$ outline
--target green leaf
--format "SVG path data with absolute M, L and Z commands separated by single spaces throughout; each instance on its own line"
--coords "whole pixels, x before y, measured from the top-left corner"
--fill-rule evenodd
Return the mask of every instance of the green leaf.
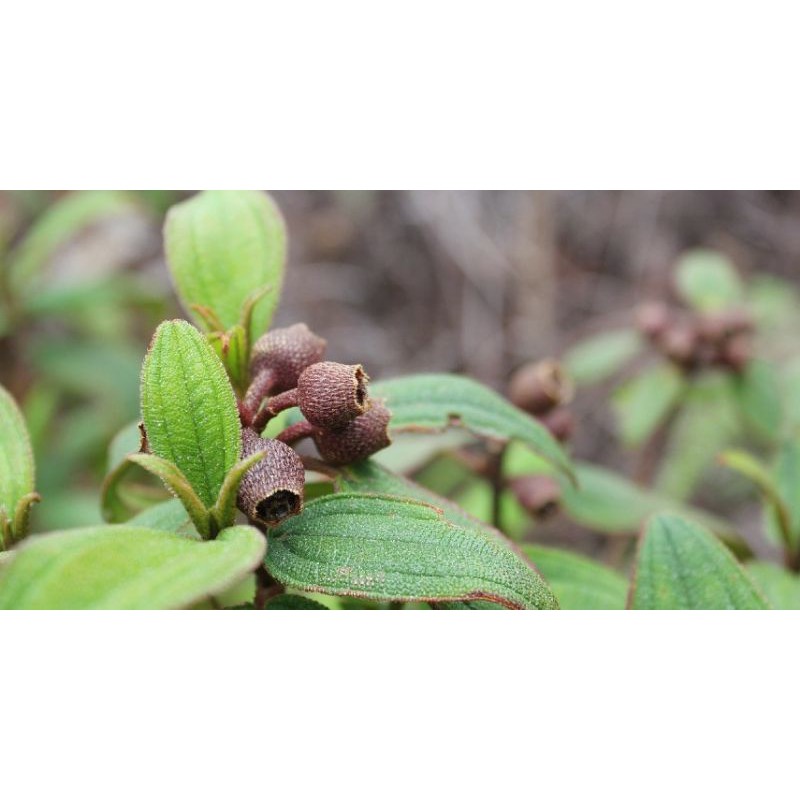
M 689 252 L 679 260 L 676 270 L 676 281 L 678 292 L 686 302 L 703 312 L 720 310 L 741 303 L 744 296 L 743 286 L 734 266 L 726 256 L 712 250 L 698 249 Z
M 727 549 L 710 533 L 701 527 L 681 517 L 665 514 L 660 514 L 653 517 L 646 527 L 640 542 L 629 602 L 633 609 L 763 609 L 768 607 L 766 601 L 749 577 Z
M 0 385 L 0 509 L 4 509 L 6 521 L 5 531 L 0 530 L 0 549 L 9 546 L 11 539 L 25 536 L 26 530 L 15 530 L 12 524 L 15 516 L 24 511 L 20 504 L 29 509 L 31 496 L 34 492 L 35 470 L 30 440 L 23 416 L 14 399 L 4 388 Z M 25 526 L 22 517 L 19 521 Z
M 209 336 L 209 341 L 220 359 L 225 366 L 230 378 L 240 395 L 244 394 L 249 384 L 249 349 L 247 336 L 243 327 L 237 324 L 225 333 L 215 332 Z
M 781 470 L 777 475 L 759 459 L 746 451 L 732 449 L 721 454 L 720 461 L 723 465 L 743 475 L 753 482 L 760 491 L 769 510 L 767 520 L 771 535 L 788 550 L 792 549 L 795 540 L 792 507 L 797 508 L 798 500 L 796 496 L 797 486 L 794 479 L 798 465 L 796 461 L 797 453 L 785 448 L 779 458 L 778 466 Z
M 241 431 L 236 400 L 223 366 L 201 333 L 189 323 L 180 320 L 163 323 L 158 327 L 145 360 L 142 374 L 141 395 L 142 413 L 150 448 L 154 454 L 175 464 L 185 476 L 206 507 L 210 508 L 216 501 L 226 475 L 238 460 L 241 450 Z
M 280 524 L 271 535 L 265 566 L 272 576 L 285 586 L 300 590 L 381 600 L 436 602 L 479 599 L 492 601 L 511 608 L 557 608 L 555 598 L 539 575 L 522 559 L 502 542 L 475 529 L 450 522 L 439 509 L 410 499 L 376 495 L 343 493 L 328 496 L 309 503 L 303 514 Z
M 264 610 L 329 610 L 326 606 L 302 595 L 284 593 L 271 598 L 264 606 Z
M 783 503 L 784 511 L 780 510 L 773 501 L 766 506 L 766 530 L 772 541 L 780 544 L 783 540 L 781 533 L 781 513 L 785 513 L 788 520 L 791 546 L 794 550 L 800 542 L 800 441 L 796 437 L 782 442 L 771 472 L 775 491 Z
M 200 304 L 213 310 L 226 330 L 238 323 L 247 302 L 253 292 L 268 286 L 272 289 L 254 308 L 250 335 L 254 339 L 268 328 L 279 298 L 286 255 L 286 237 L 283 219 L 277 207 L 268 195 L 255 191 L 208 191 L 170 208 L 165 225 L 165 246 L 168 262 L 178 294 L 187 311 L 201 321 L 191 306 Z
M 266 540 L 256 529 L 244 526 L 225 529 L 215 541 L 197 542 L 163 531 L 127 526 L 98 526 L 30 537 L 19 549 L 0 577 L 0 609 L 149 609 L 185 607 L 208 595 L 218 593 L 234 584 L 258 565 L 264 554 Z
M 781 398 L 781 384 L 776 368 L 771 364 L 760 359 L 752 359 L 741 376 L 737 376 L 735 384 L 739 407 L 743 417 L 753 431 L 768 442 L 773 442 L 779 437 L 783 421 L 783 410 Z
M 211 515 L 186 478 L 177 466 L 171 462 L 154 455 L 142 453 L 138 453 L 127 457 L 130 461 L 160 478 L 168 489 L 181 501 L 197 530 L 203 538 L 212 538 L 218 529 Z
M 558 598 L 560 607 L 566 610 L 621 610 L 625 607 L 628 585 L 626 580 L 616 572 L 587 558 L 567 551 L 535 545 L 524 545 L 523 550 L 538 567 Z
M 592 464 L 579 462 L 576 466 L 578 488 L 562 486 L 562 506 L 566 514 L 574 521 L 592 530 L 610 534 L 631 534 L 640 530 L 646 518 L 654 513 L 669 511 L 679 513 L 711 528 L 721 535 L 729 535 L 733 532 L 726 522 L 706 512 L 687 507 L 669 498 L 638 486 L 630 481 L 606 469 Z
M 69 194 L 51 206 L 38 218 L 25 237 L 10 255 L 8 265 L 12 286 L 28 294 L 32 294 L 32 287 L 38 285 L 40 281 L 32 281 L 56 252 L 85 228 L 102 220 L 128 212 L 137 207 L 132 197 L 121 192 L 111 191 L 77 191 Z
M 714 466 L 717 455 L 741 433 L 741 421 L 733 381 L 730 376 L 719 373 L 713 373 L 695 378 L 683 399 L 671 431 L 655 484 L 658 491 L 677 500 L 685 500 L 694 495 L 700 482 Z M 709 409 L 713 409 L 713 416 L 709 416 Z
M 610 377 L 642 350 L 643 344 L 641 337 L 631 328 L 597 334 L 569 349 L 562 360 L 567 371 L 577 385 L 586 386 L 602 381 Z
M 774 564 L 763 562 L 751 562 L 746 565 L 746 570 L 774 608 L 782 610 L 800 610 L 800 576 Z
M 233 525 L 236 513 L 236 503 L 239 486 L 246 473 L 267 455 L 268 450 L 261 450 L 239 461 L 227 474 L 220 491 L 217 501 L 211 510 L 211 514 L 219 530 Z
M 128 459 L 128 455 L 139 453 L 141 436 L 138 421 L 134 421 L 122 428 L 111 441 L 109 448 L 107 473 L 101 488 L 101 507 L 103 518 L 106 522 L 117 523 L 124 522 L 161 499 L 161 490 L 150 485 L 146 478 L 148 474 L 144 469 Z
M 496 441 L 505 442 L 515 439 L 524 443 L 541 455 L 569 477 L 573 474 L 569 458 L 545 428 L 532 417 L 522 412 L 489 388 L 466 377 L 446 374 L 423 374 L 376 382 L 369 387 L 372 397 L 384 398 L 392 414 L 390 429 L 394 432 L 443 430 L 451 424 L 459 424 L 476 434 Z
M 172 532 L 178 535 L 198 540 L 202 539 L 195 527 L 183 503 L 176 497 L 151 506 L 128 520 L 127 524 L 131 526 L 147 528 Z
M 685 380 L 678 369 L 672 365 L 664 364 L 641 373 L 618 388 L 613 397 L 613 406 L 622 440 L 627 446 L 637 446 L 646 441 L 665 420 L 679 402 L 686 386 Z

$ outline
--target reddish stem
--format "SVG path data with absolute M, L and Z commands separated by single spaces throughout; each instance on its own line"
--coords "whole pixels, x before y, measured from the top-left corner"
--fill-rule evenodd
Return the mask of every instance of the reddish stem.
M 290 426 L 277 435 L 276 439 L 286 444 L 291 445 L 305 438 L 312 436 L 316 429 L 308 420 L 303 420 Z

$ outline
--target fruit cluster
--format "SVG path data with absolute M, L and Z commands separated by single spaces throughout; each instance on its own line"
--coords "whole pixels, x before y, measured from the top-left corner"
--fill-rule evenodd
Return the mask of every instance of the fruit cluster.
M 733 308 L 715 312 L 698 313 L 674 308 L 660 302 L 651 302 L 638 307 L 636 315 L 637 330 L 662 354 L 684 370 L 691 371 L 706 367 L 717 367 L 739 373 L 745 368 L 751 357 L 754 326 L 751 316 L 743 309 Z
M 575 431 L 576 423 L 574 413 L 567 407 L 574 395 L 573 384 L 557 361 L 544 360 L 524 365 L 513 375 L 509 384 L 508 395 L 515 405 L 533 416 L 547 428 L 554 438 L 563 443 L 571 439 Z M 508 485 L 520 503 L 531 515 L 540 520 L 550 516 L 557 511 L 561 495 L 561 488 L 554 478 L 544 475 L 528 475 L 511 479 Z
M 360 365 L 348 365 L 323 360 L 327 342 L 311 332 L 305 324 L 299 323 L 286 328 L 274 329 L 257 340 L 253 347 L 250 365 L 251 383 L 239 407 L 243 428 L 243 456 L 247 457 L 261 450 L 268 451 L 267 455 L 248 471 L 241 483 L 238 498 L 238 506 L 251 520 L 264 524 L 274 524 L 301 511 L 304 480 L 304 464 L 291 446 L 306 437 L 313 440 L 323 460 L 329 465 L 340 466 L 364 459 L 390 444 L 388 426 L 391 414 L 381 401 L 369 399 L 367 389 L 368 377 Z M 261 438 L 267 423 L 280 412 L 296 406 L 304 418 L 288 427 L 274 438 Z

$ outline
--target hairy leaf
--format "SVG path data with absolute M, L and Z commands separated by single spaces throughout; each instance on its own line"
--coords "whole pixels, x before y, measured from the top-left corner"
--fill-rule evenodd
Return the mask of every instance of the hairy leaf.
M 253 312 L 250 334 L 253 339 L 267 329 L 279 298 L 286 253 L 286 236 L 282 216 L 269 196 L 257 191 L 210 191 L 201 193 L 169 210 L 165 226 L 165 248 L 172 276 L 180 298 L 186 309 L 200 322 L 201 318 L 191 306 L 198 305 L 212 309 L 226 331 L 238 323 L 253 292 L 269 286 L 272 290 L 259 300 Z
M 183 503 L 176 497 L 151 506 L 128 520 L 127 524 L 131 526 L 169 531 L 181 536 L 198 540 L 202 539 L 195 527 Z
M 0 385 L 0 506 L 4 506 L 12 515 L 20 498 L 34 490 L 34 463 L 29 436 L 24 419 L 14 399 L 4 388 Z
M 389 426 L 392 431 L 444 430 L 449 424 L 459 424 L 480 436 L 503 442 L 516 439 L 522 442 L 541 455 L 567 475 L 571 475 L 572 471 L 568 457 L 546 429 L 530 416 L 521 411 L 490 389 L 466 377 L 447 374 L 423 374 L 377 382 L 370 386 L 371 395 L 377 398 L 384 398 L 393 415 Z
M 752 581 L 732 555 L 711 533 L 696 524 L 675 515 L 660 514 L 653 517 L 646 527 L 640 542 L 629 601 L 631 608 L 638 609 L 761 609 L 768 607 L 765 599 Z
M 643 344 L 641 337 L 633 329 L 624 329 L 596 334 L 572 347 L 564 356 L 563 362 L 569 374 L 578 386 L 587 386 L 604 380 L 610 377 L 641 351 Z
M 664 364 L 641 373 L 621 386 L 614 394 L 613 405 L 622 440 L 628 446 L 639 446 L 651 436 L 680 400 L 686 384 L 678 369 L 671 365 Z
M 146 470 L 128 459 L 129 455 L 135 454 L 140 450 L 141 436 L 138 421 L 133 421 L 121 429 L 114 437 L 109 446 L 107 473 L 101 488 L 101 507 L 103 518 L 106 522 L 115 523 L 125 522 L 154 503 L 162 500 L 160 487 L 152 486 Z
M 535 545 L 523 545 L 523 549 L 530 559 L 535 562 L 555 593 L 561 608 L 567 610 L 621 610 L 625 607 L 628 583 L 622 576 L 612 570 L 585 557 L 563 550 Z
M 701 311 L 716 311 L 740 303 L 743 299 L 743 287 L 734 266 L 726 256 L 712 250 L 696 249 L 683 256 L 677 265 L 676 278 L 677 289 L 685 301 Z
M 166 487 L 181 501 L 197 530 L 203 538 L 211 538 L 216 532 L 215 522 L 201 500 L 179 468 L 171 462 L 154 455 L 141 453 L 128 456 L 129 460 L 161 479 Z
M 285 593 L 274 597 L 267 602 L 264 607 L 265 610 L 329 610 L 327 607 L 307 597 L 300 595 Z
M 269 573 L 285 586 L 301 590 L 382 600 L 411 601 L 489 600 L 513 608 L 557 608 L 557 602 L 540 576 L 522 559 L 502 542 L 470 527 L 453 523 L 434 507 L 410 499 L 377 495 L 344 493 L 325 497 L 309 503 L 303 514 L 283 523 L 272 533 L 265 563 Z
M 163 322 L 157 329 L 144 363 L 141 390 L 142 414 L 151 451 L 156 455 L 177 465 L 207 508 L 215 504 L 226 475 L 238 460 L 241 450 L 241 432 L 236 400 L 223 366 L 201 333 L 186 321 Z
M 127 526 L 99 526 L 31 537 L 17 552 L 0 576 L 0 609 L 149 609 L 185 607 L 208 595 L 220 592 L 254 569 L 264 556 L 265 538 L 254 528 L 241 526 L 227 529 L 214 541 L 198 542 L 163 531 Z

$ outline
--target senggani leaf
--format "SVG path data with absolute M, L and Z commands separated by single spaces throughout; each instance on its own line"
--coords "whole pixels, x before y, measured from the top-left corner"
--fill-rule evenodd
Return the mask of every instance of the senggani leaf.
M 656 489 L 664 495 L 679 500 L 687 500 L 695 493 L 700 482 L 714 464 L 716 456 L 733 441 L 741 431 L 741 420 L 738 410 L 733 382 L 730 376 L 719 373 L 696 377 L 683 399 L 670 433 L 666 452 L 656 477 Z M 713 407 L 713 416 L 708 414 Z
M 252 294 L 268 286 L 272 289 L 259 300 L 252 311 L 251 340 L 267 330 L 279 298 L 286 255 L 286 237 L 283 219 L 277 207 L 268 195 L 255 191 L 208 191 L 170 208 L 165 225 L 165 246 L 169 267 L 179 296 L 187 311 L 201 321 L 191 306 L 198 305 L 212 309 L 226 330 L 238 323 Z
M 302 595 L 284 593 L 271 598 L 264 606 L 264 610 L 329 610 L 326 606 Z
M 779 437 L 783 422 L 783 412 L 780 380 L 775 367 L 768 362 L 760 359 L 752 359 L 742 374 L 737 377 L 735 384 L 736 395 L 742 416 L 752 430 L 768 442 L 773 442 Z
M 639 547 L 629 599 L 629 606 L 635 609 L 768 609 L 767 601 L 730 552 L 709 532 L 696 524 L 675 515 L 660 514 L 653 517 L 645 528 Z
M 168 531 L 187 538 L 202 540 L 193 523 L 183 503 L 176 497 L 151 506 L 132 517 L 127 522 L 128 526 L 140 527 Z
M 210 511 L 205 507 L 187 479 L 176 465 L 171 462 L 154 455 L 145 453 L 138 453 L 129 456 L 128 460 L 146 470 L 161 479 L 165 485 L 182 503 L 197 530 L 203 538 L 211 538 L 219 529 L 216 517 L 212 518 Z
M 12 513 L 21 498 L 34 490 L 35 470 L 30 440 L 24 418 L 14 399 L 7 390 L 0 385 L 0 505 Z
M 0 536 L 4 539 L 21 537 L 25 534 L 24 530 L 10 530 L 10 523 L 21 509 L 17 507 L 34 492 L 35 470 L 30 438 L 21 412 L 13 398 L 4 388 L 0 385 L 0 509 L 5 513 L 7 537 L 0 528 Z M 0 541 L 0 549 L 9 545 L 9 541 Z
M 563 359 L 564 367 L 577 385 L 586 386 L 602 381 L 610 377 L 642 350 L 643 341 L 636 331 L 631 328 L 597 334 L 579 343 L 568 350 Z
M 561 608 L 567 610 L 621 610 L 625 607 L 628 584 L 622 576 L 610 569 L 587 558 L 567 551 L 536 545 L 523 545 L 523 550 L 538 567 L 550 585 L 558 599 Z
M 144 469 L 128 459 L 128 455 L 136 454 L 139 450 L 141 434 L 138 421 L 133 421 L 121 429 L 112 440 L 109 446 L 107 473 L 101 488 L 101 508 L 104 521 L 111 523 L 119 523 L 124 522 L 153 504 L 163 500 L 161 487 L 150 484 L 149 475 Z
M 676 283 L 678 291 L 685 301 L 700 311 L 716 311 L 742 302 L 744 297 L 743 286 L 734 266 L 726 256 L 713 250 L 699 249 L 688 252 L 679 260 L 676 270 Z
M 125 525 L 84 528 L 31 537 L 17 551 L 0 576 L 0 609 L 149 609 L 186 607 L 211 594 L 219 593 L 239 580 L 258 565 L 264 554 L 266 540 L 256 529 L 244 526 L 225 529 L 215 541 L 197 542 L 167 532 Z
M 641 373 L 618 388 L 613 397 L 613 405 L 622 441 L 629 446 L 638 446 L 650 437 L 678 403 L 686 387 L 686 382 L 677 368 L 669 364 L 663 364 Z
M 144 363 L 141 390 L 142 415 L 152 453 L 176 465 L 184 475 L 207 508 L 213 506 L 227 474 L 238 460 L 241 450 L 241 431 L 235 396 L 222 364 L 200 332 L 186 321 L 163 322 L 157 329 Z
M 279 525 L 271 535 L 265 566 L 272 576 L 286 587 L 300 590 L 381 600 L 441 602 L 463 600 L 487 600 L 512 608 L 557 608 L 557 603 L 550 590 L 535 570 L 502 542 L 470 527 L 453 523 L 438 509 L 411 499 L 377 495 L 344 493 L 331 495 L 309 503 L 303 514 Z
M 459 424 L 478 435 L 502 442 L 518 439 L 542 456 L 568 476 L 573 475 L 569 458 L 545 428 L 529 415 L 522 412 L 489 388 L 466 377 L 447 374 L 423 374 L 376 382 L 369 387 L 373 397 L 384 398 L 392 414 L 390 431 L 408 431 L 443 430 L 451 424 Z
M 648 490 L 602 467 L 580 461 L 576 465 L 577 487 L 563 486 L 561 502 L 565 512 L 572 520 L 594 531 L 612 534 L 631 534 L 640 530 L 647 517 L 654 513 L 668 511 L 680 514 L 709 527 L 720 535 L 728 536 L 734 533 L 727 522 L 707 512 L 684 505 L 656 492 Z

